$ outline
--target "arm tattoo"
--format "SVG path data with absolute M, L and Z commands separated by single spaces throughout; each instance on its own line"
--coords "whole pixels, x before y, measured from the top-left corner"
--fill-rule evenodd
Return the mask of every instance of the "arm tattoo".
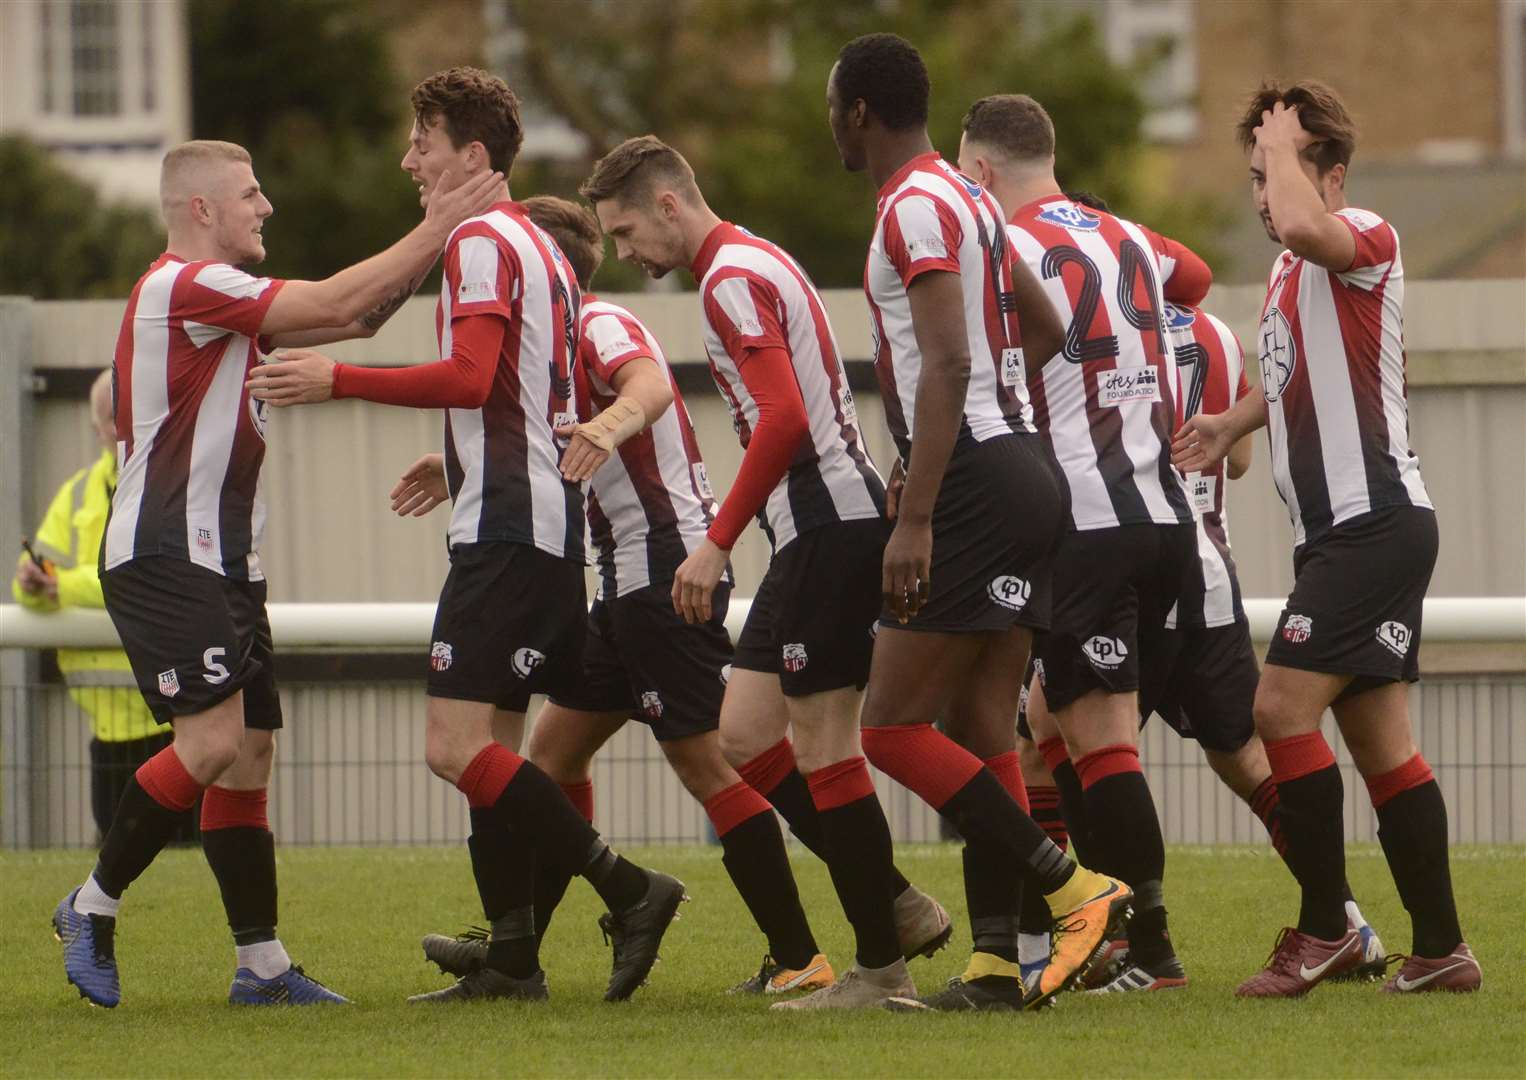
M 391 318 L 416 291 L 420 286 L 428 272 L 427 270 L 414 278 L 410 283 L 359 319 L 360 324 L 372 332 L 379 330 L 382 325 Z

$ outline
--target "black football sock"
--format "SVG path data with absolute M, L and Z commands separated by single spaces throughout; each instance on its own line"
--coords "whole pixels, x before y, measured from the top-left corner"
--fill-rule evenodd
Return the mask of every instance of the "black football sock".
M 230 928 L 236 945 L 245 946 L 276 940 L 278 893 L 273 834 L 265 828 L 241 827 L 206 829 L 200 834 L 203 852 L 218 884 Z
M 1064 820 L 1069 840 L 1069 848 L 1076 861 L 1090 868 L 1092 863 L 1090 824 L 1081 782 L 1077 774 L 1074 763 L 1067 759 L 1052 766 L 1051 771 L 1059 797 L 1059 811 Z
M 890 885 L 893 849 L 889 828 L 862 756 L 840 761 L 812 773 L 808 779 L 810 793 L 816 805 L 825 841 L 830 874 L 844 911 L 854 930 L 857 964 L 867 969 L 882 969 L 903 958 L 894 921 Z
M 819 814 L 811 799 L 809 784 L 804 776 L 797 770 L 792 769 L 779 784 L 769 791 L 761 792 L 785 820 L 791 832 L 806 848 L 823 861 L 827 861 Z M 900 896 L 910 885 L 909 881 L 892 863 L 890 881 L 890 894 L 892 899 Z
M 1338 767 L 1333 764 L 1294 779 L 1279 780 L 1279 818 L 1288 848 L 1286 859 L 1301 887 L 1301 902 L 1297 930 L 1321 940 L 1334 941 L 1346 934 L 1347 922 L 1344 906 L 1345 880 L 1343 799 L 1343 783 Z
M 1434 778 L 1402 791 L 1377 807 L 1379 838 L 1401 899 L 1412 920 L 1413 936 L 1412 953 L 1424 957 L 1445 957 L 1454 951 L 1462 940 L 1449 869 L 1446 808 L 1442 794 Z
M 581 876 L 588 880 L 612 912 L 617 914 L 636 905 L 645 897 L 649 887 L 648 877 L 644 870 L 615 853 L 601 838 L 595 837 L 588 850 L 585 864 L 580 871 Z
M 756 815 L 726 831 L 720 838 L 723 851 L 722 861 L 740 896 L 768 941 L 770 953 L 777 962 L 790 969 L 806 969 L 819 951 L 801 902 L 777 822 L 771 811 Z
M 489 809 L 472 809 L 472 833 L 468 840 L 473 872 L 490 932 L 486 965 L 516 978 L 526 978 L 539 970 L 538 943 L 535 933 L 533 902 L 535 851 L 521 829 L 502 826 Z
M 536 935 L 543 941 L 553 914 L 562 901 L 573 878 L 577 875 L 547 860 L 537 851 L 535 862 L 533 902 Z
M 184 818 L 186 807 L 166 806 L 152 797 L 134 776 L 127 781 L 113 817 L 113 823 L 104 840 L 94 873 L 97 883 L 108 896 L 119 898 L 128 886 L 140 876 L 169 841 Z
M 1082 778 L 1084 805 L 1090 828 L 1093 868 L 1126 882 L 1134 892 L 1134 917 L 1128 929 L 1131 956 L 1146 967 L 1174 954 L 1167 933 L 1161 885 L 1166 857 L 1159 822 L 1147 782 L 1139 767 L 1137 749 L 1122 743 L 1085 755 L 1076 762 L 1078 775 Z
M 997 956 L 1013 963 L 1018 963 L 1019 912 L 1023 895 L 1022 880 L 1011 859 L 1004 851 L 967 843 L 962 852 L 964 879 L 973 950 Z M 1051 921 L 1045 904 L 1046 921 L 1040 932 L 1048 931 Z
M 969 842 L 1005 852 L 1009 859 L 1014 860 L 1025 889 L 1036 888 L 1040 896 L 1053 893 L 1071 879 L 1076 866 L 1048 837 L 1041 826 L 1025 813 L 991 772 L 982 767 L 937 810 Z

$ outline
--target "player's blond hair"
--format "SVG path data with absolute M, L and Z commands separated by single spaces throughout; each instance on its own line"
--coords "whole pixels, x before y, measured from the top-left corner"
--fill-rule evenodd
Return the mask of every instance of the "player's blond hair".
M 187 201 L 194 195 L 202 192 L 188 190 L 201 180 L 207 166 L 221 163 L 236 162 L 252 164 L 252 157 L 245 148 L 235 143 L 217 140 L 192 140 L 172 148 L 164 157 L 161 168 L 160 185 L 161 204 L 166 213 L 174 206 Z
M 626 205 L 644 204 L 650 201 L 660 187 L 676 192 L 692 204 L 699 201 L 699 191 L 692 168 L 678 151 L 652 134 L 626 140 L 595 163 L 592 174 L 579 186 L 579 193 L 592 204 L 614 199 Z
M 1248 151 L 1255 147 L 1255 128 L 1261 125 L 1262 114 L 1280 102 L 1290 108 L 1296 107 L 1301 126 L 1316 140 L 1300 155 L 1315 165 L 1321 177 L 1337 164 L 1348 166 L 1354 152 L 1358 134 L 1355 123 L 1337 92 L 1325 83 L 1309 78 L 1285 85 L 1272 78 L 1263 83 L 1248 101 L 1241 119 L 1236 126 L 1237 137 L 1242 149 Z

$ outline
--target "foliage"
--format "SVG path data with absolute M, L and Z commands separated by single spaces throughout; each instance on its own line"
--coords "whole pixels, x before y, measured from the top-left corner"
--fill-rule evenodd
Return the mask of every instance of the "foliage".
M 1057 172 L 1064 184 L 1096 191 L 1121 213 L 1168 224 L 1182 242 L 1201 247 L 1217 222 L 1200 207 L 1146 204 L 1137 195 L 1144 107 L 1136 88 L 1139 72 L 1110 61 L 1089 18 L 996 0 L 943 0 L 891 5 L 872 0 L 736 0 L 722 5 L 699 0 L 566 0 L 554 5 L 531 0 L 504 0 L 524 34 L 523 68 L 509 77 L 586 136 L 591 160 L 628 135 L 655 131 L 689 155 L 715 210 L 778 242 L 802 261 L 820 285 L 854 287 L 861 282 L 863 250 L 873 213 L 874 194 L 866 178 L 845 176 L 826 124 L 825 83 L 837 51 L 849 38 L 873 30 L 893 30 L 920 46 L 934 86 L 929 127 L 935 145 L 950 159 L 957 150 L 961 119 L 970 102 L 989 93 L 1021 91 L 1034 95 L 1051 112 L 1058 132 Z
M 0 294 L 26 295 L 39 299 L 125 296 L 150 262 L 164 249 L 163 229 L 152 211 L 102 203 L 92 186 L 53 162 L 43 149 L 22 136 L 2 136 L 0 140 L 0 223 Z

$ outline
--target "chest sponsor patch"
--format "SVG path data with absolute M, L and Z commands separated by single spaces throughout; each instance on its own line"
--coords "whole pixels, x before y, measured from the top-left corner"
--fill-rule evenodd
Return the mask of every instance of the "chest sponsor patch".
M 1019 347 L 1007 347 L 1002 350 L 1001 359 L 1001 377 L 1003 385 L 1010 388 L 1017 386 L 1023 382 L 1025 377 L 1025 361 L 1023 349 Z
M 497 294 L 496 282 L 487 280 L 477 280 L 473 281 L 463 281 L 459 286 L 457 292 L 457 302 L 461 304 L 494 300 Z
M 1198 514 L 1208 514 L 1214 510 L 1217 484 L 1217 477 L 1196 472 L 1187 473 L 1187 487 L 1193 511 Z
M 710 501 L 714 500 L 713 490 L 710 484 L 705 464 L 701 462 L 695 462 L 691 468 L 695 489 L 703 500 Z
M 1116 407 L 1137 402 L 1158 402 L 1160 398 L 1159 376 L 1155 367 L 1142 367 L 1113 369 L 1100 374 L 1098 380 L 1097 398 L 1100 407 Z

